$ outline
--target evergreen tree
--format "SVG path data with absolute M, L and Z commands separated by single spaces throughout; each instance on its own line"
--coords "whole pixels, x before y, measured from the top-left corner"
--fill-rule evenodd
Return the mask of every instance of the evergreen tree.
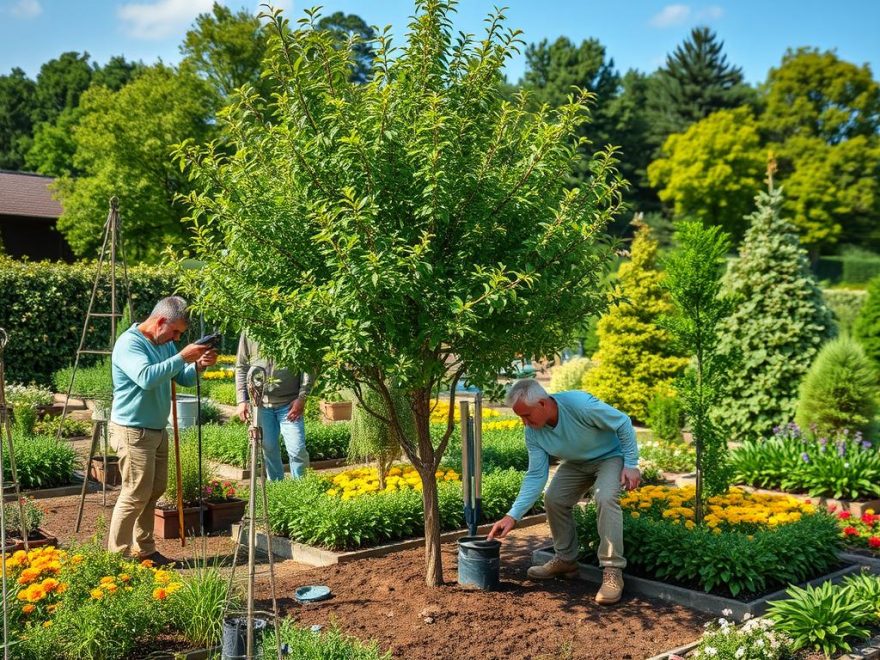
M 869 283 L 867 300 L 863 304 L 853 325 L 853 335 L 858 339 L 867 355 L 877 367 L 880 367 L 880 277 L 876 277 Z
M 833 317 L 810 270 L 807 253 L 800 245 L 794 226 L 781 217 L 782 193 L 771 186 L 770 193 L 760 192 L 756 198 L 757 209 L 748 219 L 750 224 L 740 248 L 740 257 L 732 262 L 725 277 L 725 287 L 737 300 L 736 308 L 721 326 L 720 354 L 731 356 L 741 355 L 740 367 L 729 376 L 728 386 L 718 412 L 736 439 L 759 438 L 770 433 L 774 426 L 791 421 L 795 414 L 798 387 L 823 343 L 836 333 Z
M 824 345 L 801 385 L 796 420 L 803 429 L 815 425 L 817 432 L 824 433 L 845 430 L 868 432 L 872 425 L 877 407 L 877 397 L 880 392 L 877 383 L 877 374 L 861 346 L 854 340 L 848 337 L 840 337 Z
M 657 245 L 648 226 L 640 225 L 633 240 L 630 261 L 620 266 L 619 282 L 612 298 L 617 301 L 598 322 L 599 349 L 592 359 L 597 365 L 585 374 L 583 387 L 594 395 L 639 420 L 646 420 L 648 403 L 658 394 L 668 394 L 674 379 L 688 363 L 688 359 L 673 352 L 668 331 L 658 326 L 658 319 L 672 312 L 672 306 L 661 285 L 664 276 L 657 266 Z
M 25 155 L 30 147 L 33 127 L 32 118 L 34 104 L 35 84 L 21 68 L 13 68 L 10 74 L 0 76 L 0 169 L 18 170 L 23 166 Z
M 722 53 L 723 44 L 709 28 L 697 27 L 692 30 L 690 36 L 667 57 L 665 65 L 652 76 L 652 88 L 648 98 L 649 112 L 653 133 L 650 140 L 657 150 L 670 134 L 683 132 L 688 126 L 719 110 L 735 108 L 750 102 L 754 93 L 744 82 L 741 68 L 728 64 L 726 56 Z

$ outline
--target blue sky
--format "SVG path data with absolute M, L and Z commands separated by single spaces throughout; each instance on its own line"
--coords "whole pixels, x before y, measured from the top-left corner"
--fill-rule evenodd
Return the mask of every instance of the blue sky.
M 869 63 L 876 79 L 880 68 L 880 0 L 775 0 L 717 0 L 713 2 L 666 2 L 646 0 L 461 0 L 455 28 L 479 34 L 484 17 L 494 4 L 507 5 L 509 25 L 522 29 L 528 42 L 565 35 L 576 41 L 589 37 L 599 38 L 621 72 L 633 67 L 648 72 L 657 68 L 694 25 L 705 24 L 713 28 L 724 41 L 729 61 L 742 67 L 748 82 L 763 82 L 770 67 L 778 65 L 787 47 L 809 46 L 837 50 L 842 58 L 860 64 Z M 99 64 L 116 54 L 150 63 L 160 59 L 171 64 L 179 59 L 178 45 L 195 15 L 210 9 L 213 0 L 0 0 L 0 74 L 18 65 L 34 78 L 41 64 L 67 50 L 88 51 Z M 304 7 L 323 4 L 325 14 L 338 10 L 359 15 L 372 25 L 393 25 L 397 44 L 401 44 L 413 0 L 327 0 L 323 1 L 277 0 L 273 3 L 300 16 Z M 507 77 L 515 82 L 523 74 L 524 62 L 522 55 L 509 63 Z M 231 0 L 229 7 L 258 11 L 258 0 Z

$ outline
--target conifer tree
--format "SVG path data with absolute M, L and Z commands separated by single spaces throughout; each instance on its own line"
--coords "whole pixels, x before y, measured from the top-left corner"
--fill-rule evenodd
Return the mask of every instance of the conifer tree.
M 631 260 L 620 267 L 619 282 L 612 299 L 617 301 L 598 322 L 599 349 L 592 359 L 598 364 L 584 376 L 583 387 L 599 398 L 639 420 L 646 420 L 648 403 L 658 394 L 669 394 L 674 379 L 688 363 L 688 359 L 675 353 L 671 346 L 669 332 L 656 324 L 659 318 L 672 312 L 671 304 L 661 285 L 663 275 L 657 266 L 658 244 L 647 225 L 640 225 L 636 233 L 631 248 Z
M 757 438 L 768 435 L 774 426 L 792 421 L 795 415 L 799 385 L 824 342 L 836 334 L 833 317 L 810 270 L 807 253 L 801 246 L 795 228 L 779 215 L 783 198 L 780 190 L 773 190 L 772 179 L 769 192 L 760 192 L 756 198 L 757 210 L 748 217 L 750 226 L 740 247 L 740 257 L 731 263 L 725 277 L 725 288 L 737 301 L 734 311 L 722 324 L 719 350 L 722 355 L 741 356 L 740 367 L 731 374 L 718 414 L 729 427 L 734 439 Z
M 876 401 L 878 394 L 877 374 L 863 349 L 858 342 L 848 337 L 841 337 L 827 343 L 821 350 L 801 386 L 796 421 L 803 429 L 814 425 L 819 433 L 826 433 L 845 430 L 868 432 L 872 425 L 877 408 Z

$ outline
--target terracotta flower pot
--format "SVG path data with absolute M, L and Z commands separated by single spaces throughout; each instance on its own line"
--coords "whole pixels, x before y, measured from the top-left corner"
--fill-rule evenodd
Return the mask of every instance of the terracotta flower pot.
M 161 508 L 157 506 L 154 510 L 154 533 L 157 537 L 165 539 L 175 539 L 180 538 L 178 512 L 176 507 L 168 508 Z M 193 506 L 191 507 L 184 507 L 184 527 L 185 531 L 188 536 L 198 534 L 199 526 L 199 506 Z
M 116 486 L 121 484 L 121 474 L 119 466 L 119 457 L 115 455 L 107 455 L 107 474 L 104 473 L 104 461 L 103 457 L 93 457 L 91 461 L 89 473 L 89 478 L 100 483 L 110 486 Z
M 243 516 L 246 506 L 246 501 L 241 499 L 233 499 L 220 502 L 205 502 L 206 511 L 205 516 L 205 528 L 206 532 L 213 532 L 225 530 L 230 528 L 232 524 L 239 522 Z
M 322 400 L 320 403 L 320 409 L 323 423 L 328 423 L 336 421 L 350 420 L 352 413 L 352 402 L 348 401 L 335 401 L 331 402 Z

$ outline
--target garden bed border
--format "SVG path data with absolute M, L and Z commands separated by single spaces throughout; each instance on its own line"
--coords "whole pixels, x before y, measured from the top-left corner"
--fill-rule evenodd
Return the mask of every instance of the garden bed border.
M 400 551 L 424 546 L 424 537 L 409 539 L 367 548 L 349 551 L 333 551 L 292 541 L 288 538 L 272 535 L 271 539 L 273 556 L 282 559 L 291 559 L 310 566 L 323 567 L 369 558 L 374 558 Z M 517 528 L 528 527 L 546 522 L 546 513 L 524 516 L 517 524 Z M 456 530 L 439 535 L 441 543 L 451 542 L 468 535 L 468 530 Z M 245 545 L 247 541 L 243 525 L 237 524 L 232 526 L 232 538 L 237 539 L 239 544 Z M 257 530 L 257 550 L 267 553 L 267 538 L 263 531 Z M 486 523 L 477 528 L 477 534 L 487 534 L 494 523 Z
M 785 599 L 785 588 L 776 591 L 754 600 L 745 602 L 645 578 L 624 574 L 626 590 L 631 594 L 654 598 L 681 605 L 705 613 L 721 617 L 723 610 L 728 609 L 732 611 L 730 618 L 740 620 L 747 614 L 756 617 L 765 613 L 769 601 Z M 858 564 L 851 564 L 833 572 L 800 584 L 815 586 L 828 581 L 837 582 L 846 576 L 861 570 L 862 566 Z M 598 584 L 602 583 L 602 568 L 578 562 L 579 578 Z M 555 556 L 552 546 L 535 550 L 532 555 L 532 565 L 542 565 Z
M 46 499 L 80 494 L 82 490 L 83 474 L 76 470 L 73 474 L 71 484 L 51 488 L 30 490 L 20 489 L 20 496 L 35 499 Z M 89 481 L 87 492 L 96 492 L 101 490 L 101 484 L 90 479 Z M 9 502 L 15 500 L 15 493 L 5 494 L 4 501 Z M 118 487 L 107 486 L 108 491 L 118 489 Z

